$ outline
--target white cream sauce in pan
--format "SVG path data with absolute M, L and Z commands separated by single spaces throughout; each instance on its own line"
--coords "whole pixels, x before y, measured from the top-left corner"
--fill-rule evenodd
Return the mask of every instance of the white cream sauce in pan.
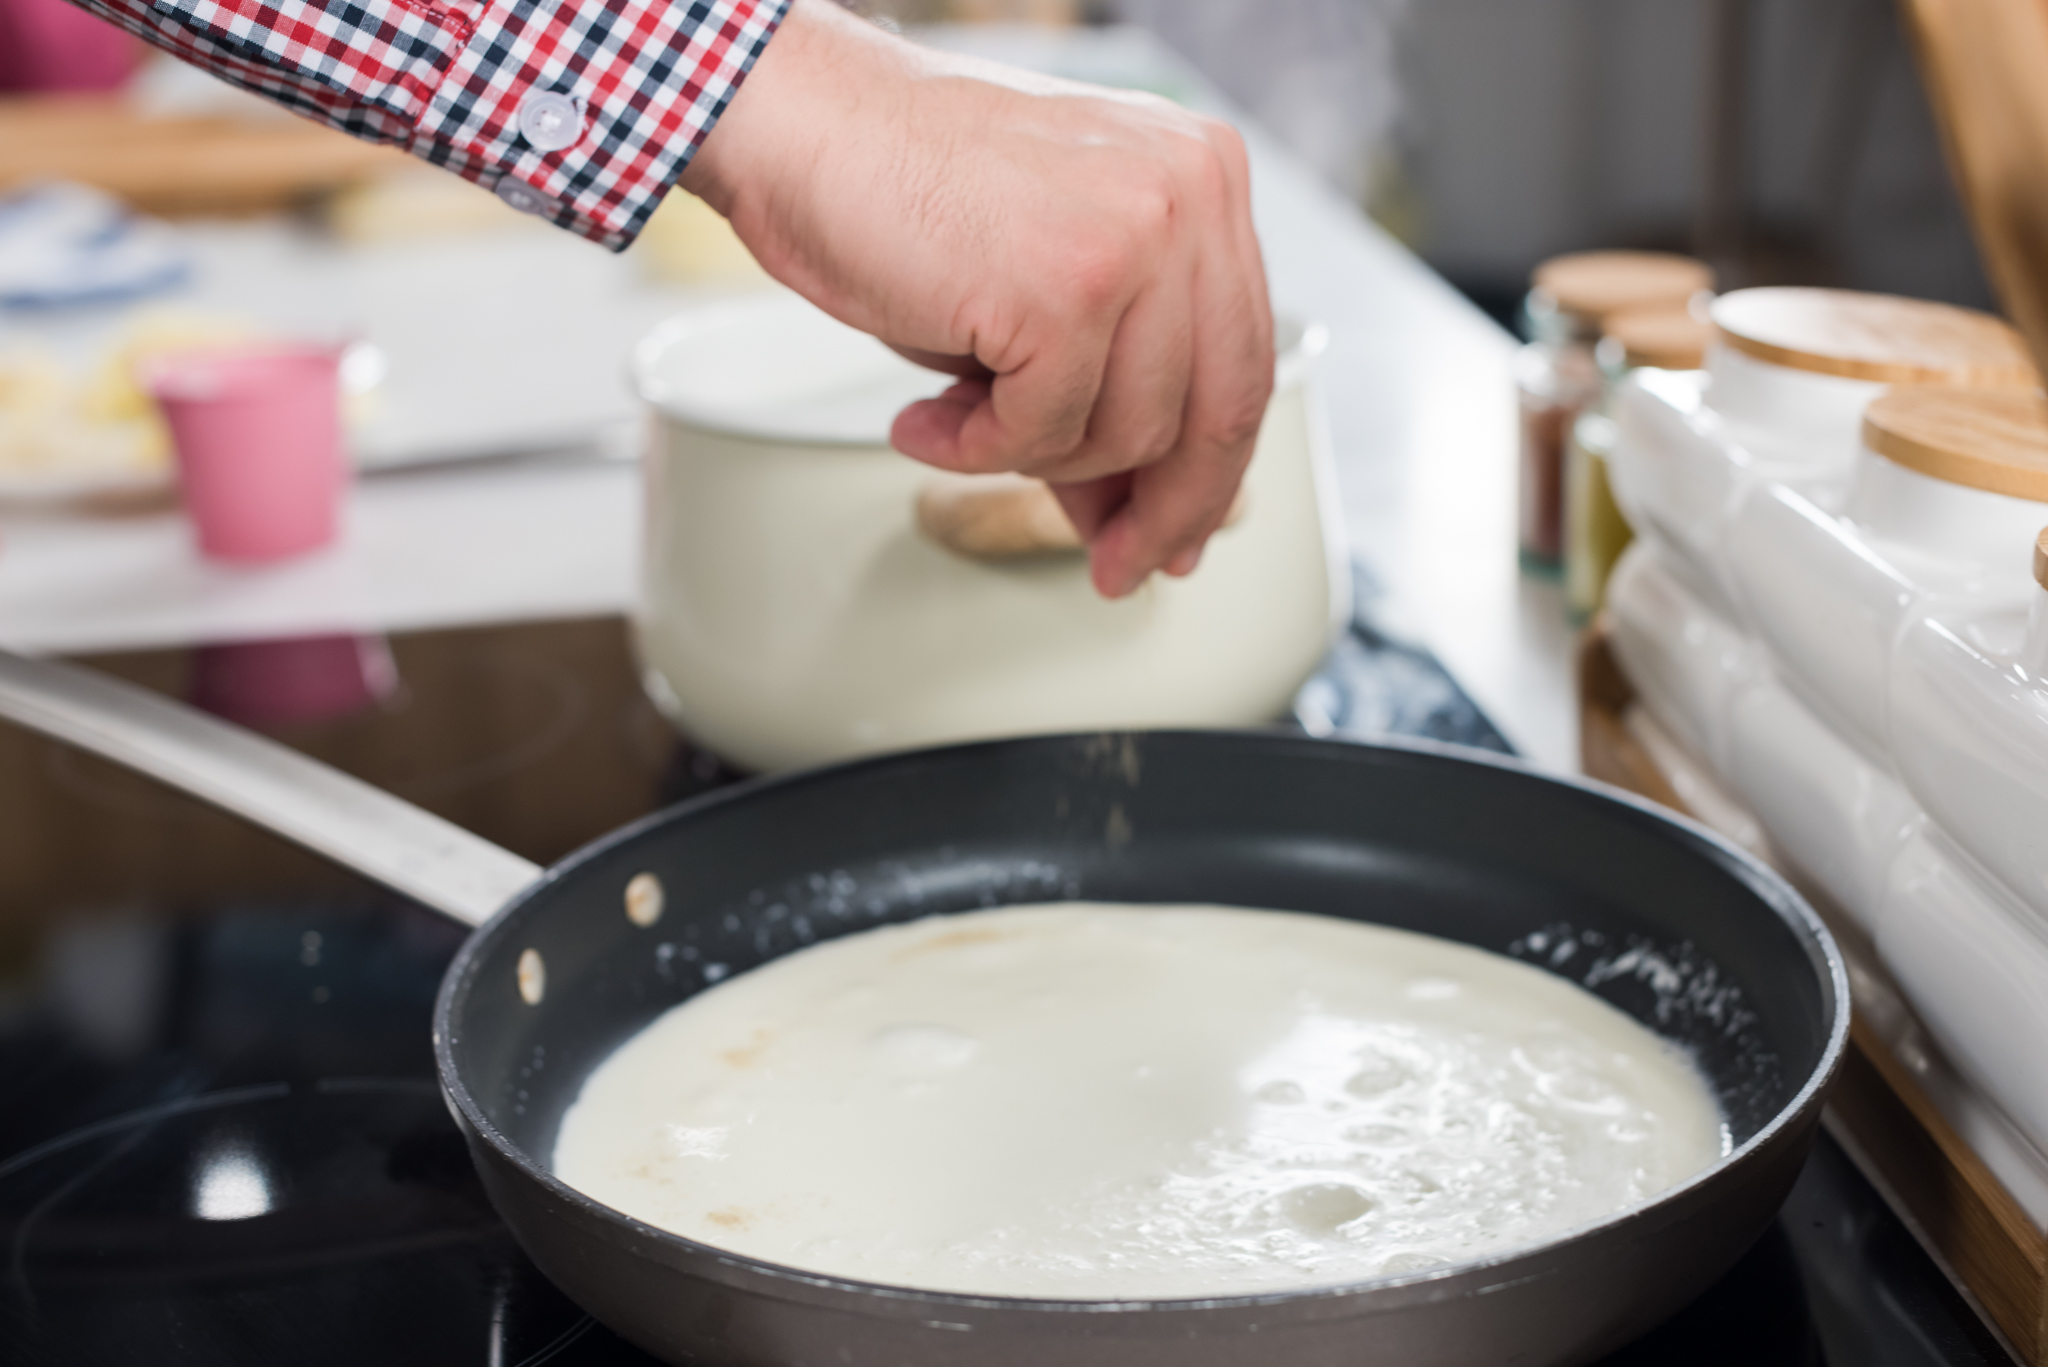
M 810 1271 L 935 1290 L 1081 1300 L 1213 1296 L 1315 1286 L 1421 1269 L 1532 1243 L 1644 1201 L 1711 1165 L 1727 1148 L 1722 1115 L 1687 1056 L 1582 988 L 1515 960 L 1435 938 L 1318 916 L 1224 908 L 1056 904 L 967 913 L 867 931 L 777 959 L 669 1011 L 597 1068 L 562 1124 L 553 1168 L 565 1182 L 625 1214 L 714 1246 Z

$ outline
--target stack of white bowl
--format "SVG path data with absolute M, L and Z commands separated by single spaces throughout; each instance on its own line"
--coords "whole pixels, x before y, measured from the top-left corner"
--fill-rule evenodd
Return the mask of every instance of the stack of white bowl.
M 1990 316 L 1907 300 L 1815 290 L 1752 290 L 1716 301 L 1717 339 L 1702 373 L 1637 372 L 1615 397 L 1614 490 L 1641 537 L 1618 568 L 1609 596 L 1613 648 L 1640 697 L 1639 732 L 1702 814 L 1761 845 L 1842 919 L 1904 993 L 1911 1012 L 1887 1002 L 1882 981 L 1859 982 L 1859 1005 L 1921 1077 L 1941 1108 L 2037 1222 L 2048 1228 L 2048 546 L 2048 405 L 2019 337 Z

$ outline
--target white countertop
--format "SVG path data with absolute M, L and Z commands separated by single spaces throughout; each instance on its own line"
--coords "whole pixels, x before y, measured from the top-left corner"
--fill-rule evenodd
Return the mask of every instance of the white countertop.
M 0 512 L 0 643 L 29 652 L 79 652 L 338 630 L 393 630 L 624 611 L 636 600 L 637 473 L 629 460 L 573 454 L 579 443 L 613 441 L 634 412 L 623 382 L 623 354 L 651 319 L 685 295 L 643 282 L 631 256 L 612 258 L 573 238 L 513 230 L 470 249 L 434 243 L 355 250 L 276 223 L 194 228 L 203 263 L 194 296 L 209 305 L 362 332 L 394 353 L 392 395 L 379 440 L 431 452 L 566 446 L 565 456 L 448 464 L 365 476 L 352 491 L 343 539 L 332 551 L 275 569 L 231 570 L 199 561 L 178 513 L 106 517 Z M 1518 748 L 1543 767 L 1577 769 L 1567 632 L 1556 589 L 1521 578 L 1514 553 L 1515 435 L 1511 339 L 1283 150 L 1249 129 L 1257 216 L 1278 310 L 1329 324 L 1333 340 L 1322 373 L 1353 548 L 1386 583 L 1394 628 L 1430 646 Z M 947 41 L 1065 74 L 1143 85 L 1214 107 L 1202 84 L 1148 36 L 1134 30 L 989 31 L 947 35 Z M 250 279 L 280 278 L 281 261 L 294 282 L 289 298 L 237 296 Z M 504 281 L 553 280 L 511 305 Z M 406 377 L 432 364 L 442 368 L 432 387 Z M 235 261 L 271 263 L 237 275 Z

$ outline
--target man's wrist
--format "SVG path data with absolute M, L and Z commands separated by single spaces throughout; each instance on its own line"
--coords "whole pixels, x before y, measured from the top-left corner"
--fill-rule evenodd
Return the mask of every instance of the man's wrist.
M 827 0 L 793 0 L 778 29 L 678 180 L 678 187 L 702 199 L 729 218 L 742 188 L 780 178 L 811 158 L 827 131 L 833 107 L 854 96 L 849 88 L 859 83 L 859 67 L 889 41 L 876 29 Z

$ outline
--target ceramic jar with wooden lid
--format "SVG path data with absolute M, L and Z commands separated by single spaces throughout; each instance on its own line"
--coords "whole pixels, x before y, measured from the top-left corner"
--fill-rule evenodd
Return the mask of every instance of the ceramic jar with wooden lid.
M 1962 563 L 1994 567 L 2016 579 L 2030 571 L 2034 539 L 2048 503 L 2048 403 L 2039 392 L 2028 393 L 1917 388 L 1895 390 L 1870 406 L 1863 421 L 1863 441 L 1853 467 L 1843 514 L 1872 535 Z
M 1936 604 L 1913 617 L 1895 648 L 1891 694 L 1891 749 L 1900 774 L 1919 801 L 1967 851 L 2029 904 L 2048 936 L 2048 689 L 2039 670 L 2048 662 L 2048 563 L 2029 582 L 2025 604 Z M 2045 531 L 2032 544 L 2038 550 L 2048 539 Z
M 1682 469 L 1722 471 L 1730 503 L 1714 540 L 1683 543 L 1727 566 L 1732 609 L 1708 601 L 1678 570 L 1696 564 L 1656 527 L 1624 557 L 1609 594 L 1613 649 L 1663 735 L 1752 812 L 1785 865 L 1863 928 L 1938 1046 L 1983 1098 L 1950 1118 L 2039 1223 L 2048 1215 L 2048 1078 L 2039 1065 L 2039 1042 L 2048 1032 L 2048 669 L 2048 401 L 2038 392 L 1878 386 L 1838 476 L 1814 483 L 1811 459 L 1760 460 L 1684 376 L 1640 370 L 1624 385 L 1623 413 L 1662 413 L 1681 438 L 1651 452 L 1631 446 L 1625 421 L 1616 472 L 1638 474 L 1650 456 Z M 1709 510 L 1694 510 L 1684 527 L 1716 526 Z
M 1856 458 L 1864 409 L 1896 384 L 1944 384 L 2024 393 L 2040 383 L 2025 348 L 2014 330 L 1990 315 L 1929 302 L 1832 290 L 1776 288 L 1733 292 L 1712 301 L 1715 332 L 1701 377 L 1649 371 L 1618 388 L 1611 403 L 1617 427 L 1612 469 L 1617 500 L 1638 534 L 1648 535 L 1664 548 L 1672 572 L 1725 613 L 1739 613 L 1725 539 L 1728 518 L 1752 487 L 1774 482 L 1797 488 L 1824 509 L 1837 509 Z
M 1853 457 L 1864 410 L 1877 396 L 1898 385 L 1942 385 L 1973 389 L 2032 390 L 2041 383 L 2021 336 L 2002 320 L 1973 310 L 1901 297 L 1812 288 L 1766 288 L 1733 292 L 1715 300 L 1710 311 L 1717 335 L 1707 357 L 1711 407 L 1759 457 L 1842 468 Z
M 1851 506 L 1872 545 L 1887 549 L 1916 583 L 1927 577 L 1923 562 L 1906 559 L 1905 548 L 1930 553 L 1926 562 L 1981 567 L 1962 594 L 1925 595 L 1909 608 L 1893 645 L 1886 719 L 1899 772 L 1924 806 L 1966 849 L 2031 903 L 2048 935 L 2048 681 L 2048 475 L 2048 401 L 1984 395 L 1900 392 L 1871 408 L 1868 441 L 1874 453 L 1869 471 L 1859 470 Z
M 1641 542 L 1622 560 L 1612 592 L 1613 645 L 1651 723 L 1630 718 L 1633 733 L 1667 736 L 1666 773 L 1688 779 L 1687 798 L 1725 789 L 1737 804 L 1716 823 L 1728 830 L 1759 822 L 1774 861 L 1793 872 L 1804 889 L 1863 929 L 1945 1056 L 1982 1092 L 1951 1117 L 2038 1223 L 2048 1221 L 2048 1084 L 2039 1065 L 2039 1041 L 2048 1035 L 2048 911 L 2041 906 L 2045 870 L 2038 834 L 2048 816 L 2040 795 L 2048 727 L 2035 692 L 2030 712 L 2012 660 L 1971 653 L 1931 664 L 1925 698 L 1898 693 L 1897 758 L 1845 740 L 1743 634 L 1673 579 Z M 1928 643 L 2018 639 L 2011 618 L 1971 621 L 1928 619 L 1913 629 Z M 1952 770 L 1935 776 L 1909 748 L 1923 744 Z M 1914 671 L 1907 651 L 1894 664 L 1894 688 Z M 1915 738 L 1907 729 L 1928 722 L 1943 729 Z
M 1784 484 L 1760 485 L 1739 503 L 1729 521 L 1726 546 L 1745 616 L 1799 686 L 1851 738 L 1882 754 L 1892 715 L 1889 681 L 1892 651 L 1901 630 L 1922 615 L 2020 608 L 2035 590 L 2030 562 L 2036 534 L 2048 521 L 2048 398 L 1988 391 L 1910 388 L 1891 391 L 1869 406 L 1840 516 Z
M 1572 254 L 1547 260 L 1534 273 L 1525 311 L 1530 341 L 1517 361 L 1517 380 L 1521 418 L 1518 536 L 1524 566 L 1538 572 L 1557 573 L 1564 555 L 1565 446 L 1575 421 L 1602 392 L 1602 377 L 1593 352 L 1607 318 L 1631 308 L 1680 306 L 1714 285 L 1711 268 L 1689 257 L 1649 252 L 1602 251 Z
M 1627 375 L 1642 368 L 1691 372 L 1700 368 L 1713 331 L 1701 308 L 1689 304 L 1627 309 L 1606 318 L 1596 355 L 1603 377 L 1603 397 L 1577 420 L 1566 452 L 1564 573 L 1567 606 L 1575 621 L 1588 621 L 1601 607 L 1613 568 L 1634 537 L 1632 530 L 1613 494 L 1607 462 L 1616 438 L 1605 395 Z

